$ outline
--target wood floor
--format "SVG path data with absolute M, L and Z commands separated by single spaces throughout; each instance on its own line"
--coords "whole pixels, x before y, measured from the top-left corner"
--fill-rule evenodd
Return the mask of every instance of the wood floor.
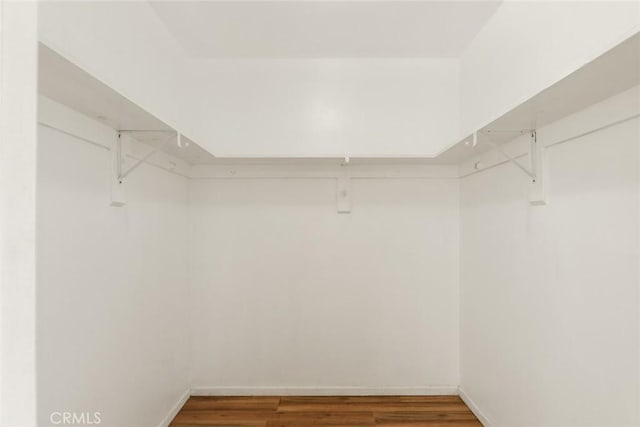
M 191 397 L 173 420 L 171 427 L 221 426 L 234 427 L 279 427 L 336 426 L 435 427 L 483 427 L 459 397 L 455 396 L 376 396 L 340 397 L 289 397 Z

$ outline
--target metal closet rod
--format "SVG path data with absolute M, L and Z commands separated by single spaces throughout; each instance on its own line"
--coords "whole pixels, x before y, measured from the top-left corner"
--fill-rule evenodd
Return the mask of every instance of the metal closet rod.
M 112 148 L 102 142 L 96 141 L 58 127 L 38 120 L 37 124 L 69 136 L 78 140 L 88 143 L 97 148 L 102 149 L 110 152 Z M 152 163 L 148 163 L 148 165 L 184 178 L 188 178 L 190 177 L 175 170 L 158 164 Z M 138 157 L 127 153 L 127 157 L 134 159 L 139 159 Z
M 640 113 L 637 113 L 630 116 L 570 137 L 557 141 L 545 146 L 547 148 L 563 144 L 574 140 L 618 125 L 640 117 Z M 82 140 L 95 146 L 102 149 L 109 150 L 111 149 L 102 143 L 76 134 L 44 122 L 38 121 L 38 124 L 70 136 L 77 139 Z M 464 178 L 501 165 L 510 162 L 510 160 L 504 160 L 487 167 L 477 170 L 472 171 L 464 175 L 459 176 L 459 178 Z M 144 132 L 174 132 L 171 130 L 120 130 L 120 132 L 133 132 L 137 131 Z M 188 177 L 185 175 L 161 166 L 153 164 L 149 164 L 163 170 L 173 173 L 180 176 Z M 513 159 L 518 159 L 527 155 L 528 154 L 520 154 L 522 155 L 513 156 Z
M 640 117 L 640 112 L 627 117 L 598 127 L 560 140 L 547 145 L 543 148 L 548 148 L 563 144 L 607 129 Z M 500 161 L 490 166 L 477 170 L 472 171 L 464 175 L 460 175 L 459 178 L 463 178 L 488 170 L 512 161 L 508 159 L 506 160 Z M 529 155 L 525 153 L 515 156 L 510 158 L 514 160 Z

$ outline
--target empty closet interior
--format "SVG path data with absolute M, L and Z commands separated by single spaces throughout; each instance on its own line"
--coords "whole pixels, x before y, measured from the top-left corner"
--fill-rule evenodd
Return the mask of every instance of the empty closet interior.
M 55 411 L 99 412 L 102 425 L 120 427 L 168 426 L 189 396 L 297 395 L 459 395 L 485 427 L 637 427 L 640 423 L 640 4 L 636 2 L 50 2 L 38 3 L 37 306 L 37 425 L 55 425 Z

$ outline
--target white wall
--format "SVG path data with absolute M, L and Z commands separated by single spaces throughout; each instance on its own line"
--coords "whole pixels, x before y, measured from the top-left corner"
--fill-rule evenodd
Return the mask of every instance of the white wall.
M 37 294 L 38 312 L 38 426 L 49 425 L 52 412 L 101 413 L 101 425 L 117 427 L 157 426 L 188 389 L 189 337 L 187 321 L 187 301 L 188 297 L 186 228 L 187 214 L 187 179 L 144 164 L 127 178 L 128 206 L 121 208 L 109 207 L 110 152 L 106 149 L 41 125 L 39 129 L 38 176 L 38 290 Z M 106 136 L 114 137 L 114 131 L 68 111 L 64 114 L 70 122 L 72 116 L 82 129 L 95 129 L 92 134 L 85 135 L 100 143 L 108 143 Z
M 192 327 L 194 335 L 193 384 L 197 393 L 418 393 L 454 393 L 458 382 L 458 189 L 457 179 L 358 179 L 352 181 L 353 213 L 336 214 L 336 180 L 328 179 L 193 179 L 190 189 L 191 211 L 191 278 L 193 286 Z
M 640 123 L 636 119 L 578 140 L 549 148 L 551 204 L 534 208 L 527 203 L 528 184 L 519 171 L 508 164 L 461 179 L 354 179 L 352 214 L 337 215 L 334 179 L 197 179 L 190 182 L 147 165 L 132 175 L 127 209 L 108 209 L 108 151 L 41 126 L 39 166 L 39 407 L 42 426 L 52 410 L 102 411 L 104 425 L 157 425 L 189 384 L 189 364 L 196 393 L 450 393 L 458 383 L 495 427 L 636 426 L 640 418 L 638 300 Z M 638 87 L 538 131 L 543 144 L 640 111 Z M 188 264 L 184 254 L 191 254 L 189 274 L 193 287 L 190 306 L 183 305 Z M 461 379 L 458 375 L 458 312 L 461 319 Z M 193 352 L 189 361 L 186 329 L 194 333 Z M 461 306 L 458 310 L 458 266 L 460 261 Z M 461 188 L 461 219 L 458 215 L 458 184 Z M 186 192 L 190 193 L 190 217 L 187 213 Z
M 461 136 L 465 137 L 579 68 L 630 36 L 640 30 L 640 2 L 633 1 L 505 1 L 471 43 L 460 58 Z
M 548 149 L 550 204 L 541 208 L 528 205 L 529 182 L 520 171 L 507 164 L 461 179 L 461 388 L 485 415 L 492 427 L 632 427 L 640 424 L 639 277 L 640 179 L 639 168 L 640 123 L 637 118 L 593 134 Z M 639 87 L 539 130 L 539 139 L 544 145 L 560 139 L 568 129 L 591 130 L 602 117 L 615 116 L 620 119 L 640 112 Z
M 204 143 L 215 155 L 235 157 L 269 156 L 282 157 L 343 156 L 432 156 L 457 137 L 459 128 L 458 81 L 458 59 L 323 59 L 301 60 L 204 60 L 193 63 L 194 81 L 200 82 L 199 96 L 194 105 L 201 107 L 198 113 L 203 125 Z
M 132 176 L 127 209 L 108 209 L 108 152 L 46 128 L 41 128 L 39 216 L 39 406 L 42 425 L 52 410 L 101 411 L 104 425 L 157 425 L 189 384 L 187 369 L 192 364 L 193 383 L 200 393 L 287 392 L 422 393 L 451 391 L 458 383 L 496 427 L 636 426 L 640 420 L 638 278 L 639 235 L 638 120 L 550 149 L 551 205 L 536 209 L 527 204 L 528 184 L 518 170 L 506 165 L 462 179 L 462 216 L 458 222 L 458 181 L 447 179 L 354 180 L 352 214 L 336 215 L 335 182 L 329 179 L 201 179 L 191 182 L 145 165 Z M 82 66 L 164 120 L 223 154 L 287 154 L 389 154 L 388 140 L 401 152 L 417 147 L 431 153 L 436 140 L 450 137 L 457 100 L 464 100 L 462 131 L 477 128 L 560 78 L 637 29 L 637 3 L 564 3 L 505 3 L 461 59 L 461 95 L 442 101 L 441 94 L 456 91 L 449 78 L 457 72 L 451 61 L 424 62 L 421 77 L 412 72 L 415 62 L 375 62 L 354 64 L 348 61 L 250 62 L 205 61 L 187 77 L 196 85 L 179 86 L 188 65 L 146 4 L 133 4 L 133 14 L 121 4 L 43 6 L 41 38 Z M 458 364 L 458 271 L 461 275 L 461 381 Z M 583 130 L 593 124 L 586 115 L 565 120 Z M 194 286 L 190 307 L 183 304 L 188 279 Z M 428 80 L 442 77 L 448 89 L 441 93 Z M 189 363 L 187 329 L 197 337 Z M 156 30 L 127 32 L 148 20 Z M 191 216 L 187 216 L 186 188 L 190 188 Z M 540 130 L 539 136 L 553 138 L 555 132 Z M 407 79 L 390 84 L 399 73 Z M 151 47 L 157 38 L 165 48 Z
M 35 397 L 35 325 L 36 309 L 35 300 L 36 280 L 35 261 L 36 169 L 36 107 L 37 49 L 36 4 L 32 2 L 0 2 L 0 425 L 28 427 L 36 426 Z

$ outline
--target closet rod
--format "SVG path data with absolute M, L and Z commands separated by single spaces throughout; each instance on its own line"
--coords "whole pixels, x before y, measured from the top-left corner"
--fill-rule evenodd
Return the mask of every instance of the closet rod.
M 37 124 L 69 136 L 73 138 L 90 144 L 96 147 L 107 151 L 111 151 L 111 148 L 104 143 L 89 139 L 80 135 L 73 133 L 61 128 L 41 121 L 37 121 Z M 177 171 L 154 163 L 147 162 L 148 165 L 159 169 L 185 178 L 189 178 L 190 177 Z M 138 161 L 142 158 L 127 153 L 127 157 L 128 157 L 134 160 Z M 117 137 L 117 133 L 115 130 L 114 132 Z
M 545 149 L 556 146 L 581 138 L 624 123 L 640 117 L 640 113 L 637 113 L 630 116 L 593 129 L 578 134 L 552 143 L 544 146 Z M 463 178 L 480 173 L 511 162 L 511 160 L 507 159 L 505 160 L 499 161 L 491 165 L 459 176 L 459 178 Z M 529 156 L 528 152 L 511 157 L 514 160 Z

